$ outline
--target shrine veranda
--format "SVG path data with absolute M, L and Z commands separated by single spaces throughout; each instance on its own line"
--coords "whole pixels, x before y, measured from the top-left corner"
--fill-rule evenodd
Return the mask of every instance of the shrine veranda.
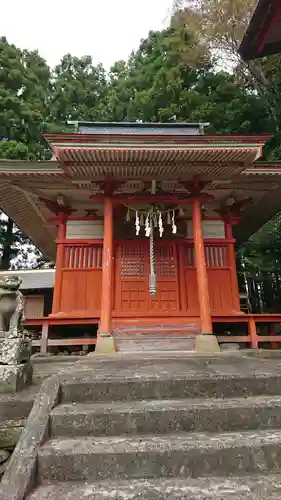
M 263 147 L 270 136 L 210 135 L 204 132 L 204 124 L 78 123 L 73 133 L 44 135 L 52 151 L 52 160 L 39 162 L 0 160 L 1 207 L 45 255 L 56 262 L 55 280 L 51 314 L 27 314 L 26 325 L 42 325 L 42 337 L 38 344 L 44 353 L 50 345 L 58 345 L 48 332 L 49 325 L 97 325 L 100 336 L 114 336 L 121 332 L 154 332 L 217 335 L 219 343 L 236 342 L 258 349 L 267 341 L 276 346 L 281 340 L 275 325 L 281 322 L 281 315 L 256 315 L 241 311 L 234 245 L 242 243 L 281 209 L 281 164 L 261 162 Z M 233 323 L 241 325 L 241 334 L 234 337 L 225 333 Z M 85 338 L 82 343 L 95 344 L 95 338 Z M 73 339 L 64 345 L 79 343 Z

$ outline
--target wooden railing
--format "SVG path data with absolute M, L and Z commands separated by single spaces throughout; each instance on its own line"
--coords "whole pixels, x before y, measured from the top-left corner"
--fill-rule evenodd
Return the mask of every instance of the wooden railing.
M 73 319 L 61 318 L 56 320 L 50 317 L 44 317 L 40 318 L 26 318 L 25 323 L 26 327 L 41 327 L 41 331 L 39 334 L 40 338 L 32 340 L 32 347 L 40 347 L 40 353 L 48 353 L 48 347 L 78 346 L 91 345 L 96 345 L 96 338 L 91 337 L 91 338 L 82 337 L 76 338 L 55 338 L 49 337 L 49 325 L 66 325 L 81 324 L 81 319 Z M 83 324 L 97 324 L 98 321 L 96 317 L 92 319 L 87 319 L 83 320 Z
M 261 343 L 266 342 L 271 343 L 272 347 L 276 347 L 276 343 L 281 341 L 281 334 L 279 335 L 274 332 L 274 324 L 281 324 L 281 314 L 240 314 L 242 315 L 218 316 L 213 318 L 213 323 L 236 324 L 238 323 L 247 325 L 247 335 L 217 335 L 218 341 L 221 343 L 242 343 L 249 344 L 252 349 L 259 349 Z M 258 328 L 259 324 L 268 324 L 271 333 L 268 335 L 259 335 Z
M 281 314 L 269 315 L 265 314 L 263 315 L 259 314 L 255 315 L 251 314 L 243 314 L 239 315 L 219 316 L 212 316 L 213 323 L 228 324 L 244 324 L 247 328 L 247 335 L 217 335 L 219 343 L 234 343 L 245 344 L 249 346 L 253 349 L 260 349 L 261 343 L 266 342 L 271 343 L 273 348 L 278 346 L 274 344 L 281 342 L 281 335 L 274 333 L 274 324 L 280 324 L 280 332 L 281 330 Z M 38 326 L 42 328 L 41 333 L 41 339 L 31 341 L 34 347 L 40 347 L 41 353 L 47 353 L 48 347 L 59 346 L 96 345 L 96 338 L 63 338 L 59 339 L 49 338 L 48 332 L 49 325 L 60 324 L 69 325 L 80 324 L 82 320 L 66 319 L 68 318 L 54 320 L 54 318 L 46 317 L 42 318 L 30 318 L 26 319 L 26 326 Z M 271 333 L 268 335 L 259 335 L 259 324 L 267 325 Z M 97 324 L 99 318 L 95 318 L 83 321 L 82 323 Z M 179 331 L 184 330 L 179 326 Z

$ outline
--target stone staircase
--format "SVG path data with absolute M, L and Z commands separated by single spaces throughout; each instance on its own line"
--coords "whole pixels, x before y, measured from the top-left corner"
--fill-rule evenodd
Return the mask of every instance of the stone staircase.
M 37 463 L 37 488 L 28 496 L 28 500 L 95 500 L 114 499 L 179 500 L 281 499 L 281 364 L 278 360 L 242 357 L 226 355 L 217 358 L 191 357 L 183 355 L 142 355 L 118 355 L 113 359 L 104 358 L 82 366 L 78 371 L 61 376 L 60 404 L 53 409 L 50 418 L 50 436 L 40 448 Z

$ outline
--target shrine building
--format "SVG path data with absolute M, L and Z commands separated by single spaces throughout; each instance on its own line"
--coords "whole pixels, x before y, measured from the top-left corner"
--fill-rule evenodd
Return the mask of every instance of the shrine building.
M 247 61 L 258 58 L 281 53 L 281 0 L 258 0 L 252 17 L 239 49 L 239 52 L 242 58 Z
M 85 339 L 85 343 L 97 343 L 99 351 L 121 349 L 126 345 L 126 336 L 163 334 L 169 336 L 171 345 L 175 337 L 193 338 L 199 350 L 216 350 L 220 344 L 235 341 L 256 348 L 266 342 L 281 342 L 281 337 L 273 325 L 281 322 L 281 315 L 257 315 L 241 311 L 234 245 L 241 244 L 281 209 L 281 163 L 270 164 L 260 161 L 268 135 L 210 135 L 204 133 L 205 124 L 82 123 L 73 123 L 73 133 L 49 133 L 44 136 L 52 151 L 52 160 L 39 162 L 0 160 L 0 207 L 48 258 L 56 262 L 52 310 L 35 319 L 27 317 L 27 325 L 42 324 L 41 350 L 45 352 L 52 343 L 51 326 L 60 325 L 72 327 L 83 324 L 98 329 L 97 339 Z M 233 324 L 240 328 L 235 337 L 228 334 Z

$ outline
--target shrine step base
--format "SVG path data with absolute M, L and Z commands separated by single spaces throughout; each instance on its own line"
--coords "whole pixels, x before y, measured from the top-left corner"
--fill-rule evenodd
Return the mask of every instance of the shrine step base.
M 116 350 L 125 352 L 130 351 L 176 351 L 180 350 L 191 351 L 195 351 L 195 344 L 196 334 L 200 333 L 196 322 L 183 325 L 126 325 L 121 325 L 115 329 L 113 334 L 115 343 Z
M 243 499 L 252 500 L 256 499 L 265 500 L 279 500 L 281 493 L 281 476 L 277 475 L 272 475 L 260 476 L 249 477 L 216 478 L 181 479 L 177 478 L 145 479 L 138 479 L 118 481 L 103 481 L 95 483 L 89 482 L 58 483 L 50 484 L 46 483 L 40 486 L 37 491 L 30 495 L 29 500 L 56 500 L 59 498 L 64 498 L 68 500 L 76 500 L 82 498 L 85 500 L 100 500 L 104 499 L 119 500 L 123 500 L 127 499 L 134 500 L 186 500 L 245 500 Z
M 114 335 L 115 346 L 117 351 L 127 352 L 132 351 L 179 351 L 195 351 L 195 343 L 196 335 L 160 333 L 149 334 L 147 333 L 137 333 L 131 334 Z

